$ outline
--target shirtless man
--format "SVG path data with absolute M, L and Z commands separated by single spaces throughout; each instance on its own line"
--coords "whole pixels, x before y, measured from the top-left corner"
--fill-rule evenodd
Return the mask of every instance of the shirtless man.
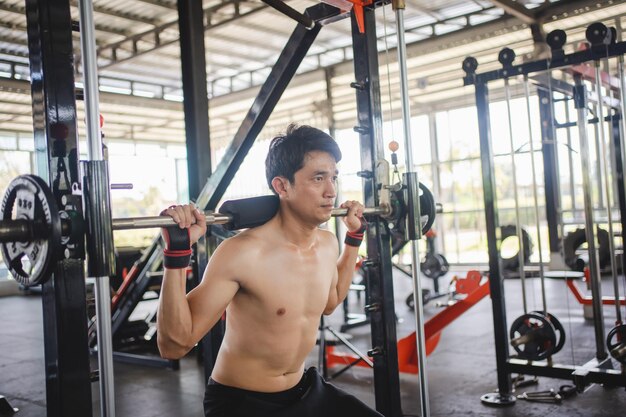
M 166 244 L 165 268 L 158 313 L 158 346 L 163 357 L 172 359 L 181 358 L 201 339 L 226 311 L 226 332 L 206 391 L 204 404 L 205 416 L 251 417 L 266 416 L 382 416 L 356 399 L 324 381 L 314 368 L 304 369 L 305 358 L 315 345 L 321 314 L 331 314 L 347 295 L 354 271 L 358 248 L 364 234 L 363 205 L 353 200 L 341 204 L 349 212 L 343 219 L 348 230 L 343 251 L 340 256 L 336 236 L 317 227 L 330 219 L 336 195 L 337 163 L 342 156 L 336 143 L 329 135 L 313 127 L 291 125 L 285 134 L 272 140 L 266 162 L 266 175 L 269 186 L 280 199 L 279 211 L 271 220 L 261 226 L 247 230 L 223 242 L 212 255 L 201 284 L 185 295 L 185 269 L 189 262 L 190 248 L 207 230 L 204 215 L 192 205 L 175 206 L 165 210 L 179 225 L 162 230 Z

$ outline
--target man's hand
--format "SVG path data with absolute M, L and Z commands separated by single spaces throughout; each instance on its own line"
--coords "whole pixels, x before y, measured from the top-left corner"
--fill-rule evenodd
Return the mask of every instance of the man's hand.
M 196 208 L 194 204 L 189 204 L 185 205 L 181 205 L 171 206 L 162 212 L 161 215 L 167 215 L 173 218 L 173 219 L 178 225 L 179 229 L 189 229 L 190 246 L 197 242 L 206 232 L 207 228 L 206 222 L 206 218 L 203 212 Z
M 363 226 L 365 223 L 363 219 L 363 214 L 364 206 L 357 201 L 353 200 L 349 200 L 340 205 L 341 208 L 347 208 L 348 212 L 346 216 L 342 219 L 347 228 L 349 232 L 356 233 L 363 233 Z

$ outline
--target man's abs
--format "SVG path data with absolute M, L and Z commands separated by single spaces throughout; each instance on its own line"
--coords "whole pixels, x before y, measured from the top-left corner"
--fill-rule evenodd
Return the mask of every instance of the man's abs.
M 229 386 L 257 392 L 276 392 L 288 390 L 294 386 L 301 380 L 304 370 L 304 360 L 308 351 L 298 354 L 292 352 L 286 355 L 278 350 L 270 357 L 263 347 L 256 353 L 250 354 L 250 349 L 255 349 L 251 346 L 241 350 L 232 348 L 225 339 L 219 352 L 217 360 L 211 376 L 218 383 Z
M 304 371 L 304 361 L 315 345 L 321 313 L 321 307 L 313 314 L 306 313 L 286 304 L 280 304 L 286 306 L 285 317 L 261 313 L 253 314 L 248 311 L 242 311 L 241 305 L 231 305 L 227 314 L 226 333 L 211 377 L 221 384 L 248 390 L 262 392 L 278 392 L 293 388 L 300 380 Z M 242 308 L 246 310 L 252 307 L 251 303 Z

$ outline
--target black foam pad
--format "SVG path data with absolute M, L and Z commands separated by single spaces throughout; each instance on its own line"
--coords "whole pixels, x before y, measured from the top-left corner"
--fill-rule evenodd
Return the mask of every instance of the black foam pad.
M 226 201 L 220 206 L 219 213 L 228 215 L 232 217 L 232 221 L 224 225 L 227 230 L 244 229 L 259 226 L 267 222 L 277 213 L 279 206 L 279 198 L 275 195 L 267 195 L 262 196 Z

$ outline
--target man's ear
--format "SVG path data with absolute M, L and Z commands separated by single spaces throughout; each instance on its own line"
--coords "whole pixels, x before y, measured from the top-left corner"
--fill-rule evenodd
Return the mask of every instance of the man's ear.
M 285 177 L 279 176 L 277 176 L 272 179 L 271 184 L 274 190 L 278 195 L 279 197 L 281 196 L 285 196 L 290 185 L 289 181 Z

